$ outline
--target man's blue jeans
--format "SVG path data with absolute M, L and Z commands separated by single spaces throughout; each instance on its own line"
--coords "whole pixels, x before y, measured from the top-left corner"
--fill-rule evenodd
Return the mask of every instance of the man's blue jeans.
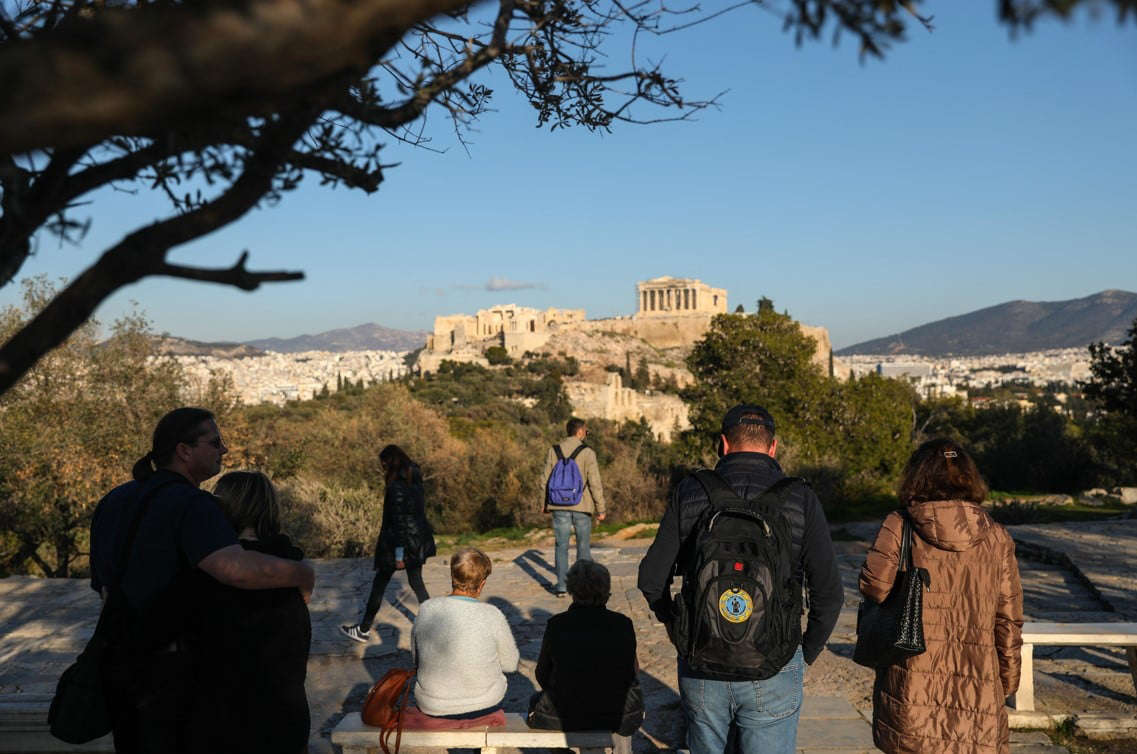
M 555 561 L 556 581 L 555 592 L 566 592 L 566 575 L 568 568 L 568 550 L 570 534 L 575 529 L 576 541 L 576 560 L 591 560 L 590 547 L 591 515 L 574 511 L 554 511 L 552 513 L 552 524 L 555 537 Z
M 687 744 L 691 754 L 722 754 L 726 747 L 728 732 L 733 719 L 738 728 L 740 751 L 750 754 L 794 754 L 796 747 L 796 734 L 802 699 L 804 661 L 800 647 L 789 663 L 774 677 L 759 681 L 719 681 L 680 677 L 679 684 L 682 705 L 687 725 Z

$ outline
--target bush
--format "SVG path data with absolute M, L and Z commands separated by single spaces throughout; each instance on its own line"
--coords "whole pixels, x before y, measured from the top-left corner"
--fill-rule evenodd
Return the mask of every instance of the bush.
M 1041 517 L 1039 507 L 1036 502 L 1025 502 L 1017 500 L 1011 500 L 1007 502 L 994 502 L 989 510 L 993 519 L 1002 525 L 1014 525 L 1040 522 Z
M 502 346 L 494 346 L 485 350 L 484 355 L 490 365 L 507 365 L 513 363 L 506 349 Z
M 378 533 L 382 510 L 381 498 L 372 491 L 361 487 L 349 488 L 306 477 L 275 481 L 282 510 L 282 529 L 304 552 L 307 558 L 354 558 L 371 556 Z

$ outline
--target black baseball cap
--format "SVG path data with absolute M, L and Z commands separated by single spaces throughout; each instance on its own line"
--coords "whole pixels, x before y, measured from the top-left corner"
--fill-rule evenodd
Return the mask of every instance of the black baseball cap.
M 736 426 L 744 424 L 760 425 L 768 428 L 772 435 L 775 431 L 775 425 L 774 420 L 770 413 L 762 407 L 754 404 L 739 404 L 727 411 L 723 418 L 721 429 L 722 434 L 726 434 L 728 430 Z

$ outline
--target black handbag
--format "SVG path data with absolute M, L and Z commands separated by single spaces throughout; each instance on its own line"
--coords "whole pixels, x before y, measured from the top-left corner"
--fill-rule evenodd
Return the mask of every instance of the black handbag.
M 924 638 L 922 614 L 922 591 L 930 586 L 930 575 L 926 569 L 914 567 L 912 561 L 913 528 L 907 514 L 902 512 L 903 522 L 899 568 L 893 588 L 883 602 L 877 603 L 862 597 L 858 611 L 856 644 L 853 659 L 859 665 L 879 669 L 887 667 L 910 657 L 922 654 L 926 649 Z
M 114 643 L 115 634 L 120 630 L 124 612 L 127 608 L 121 586 L 129 559 L 129 554 L 140 522 L 154 493 L 166 484 L 159 484 L 142 496 L 126 540 L 122 564 L 115 576 L 99 615 L 94 633 L 74 663 L 62 672 L 47 715 L 50 732 L 53 737 L 70 744 L 83 744 L 104 736 L 112 730 L 111 718 L 103 683 L 107 660 Z

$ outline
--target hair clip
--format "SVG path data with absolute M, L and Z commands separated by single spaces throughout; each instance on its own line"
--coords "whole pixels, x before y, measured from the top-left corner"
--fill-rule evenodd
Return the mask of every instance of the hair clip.
M 957 451 L 953 450 L 944 450 L 943 454 L 945 458 L 956 458 L 958 455 Z

